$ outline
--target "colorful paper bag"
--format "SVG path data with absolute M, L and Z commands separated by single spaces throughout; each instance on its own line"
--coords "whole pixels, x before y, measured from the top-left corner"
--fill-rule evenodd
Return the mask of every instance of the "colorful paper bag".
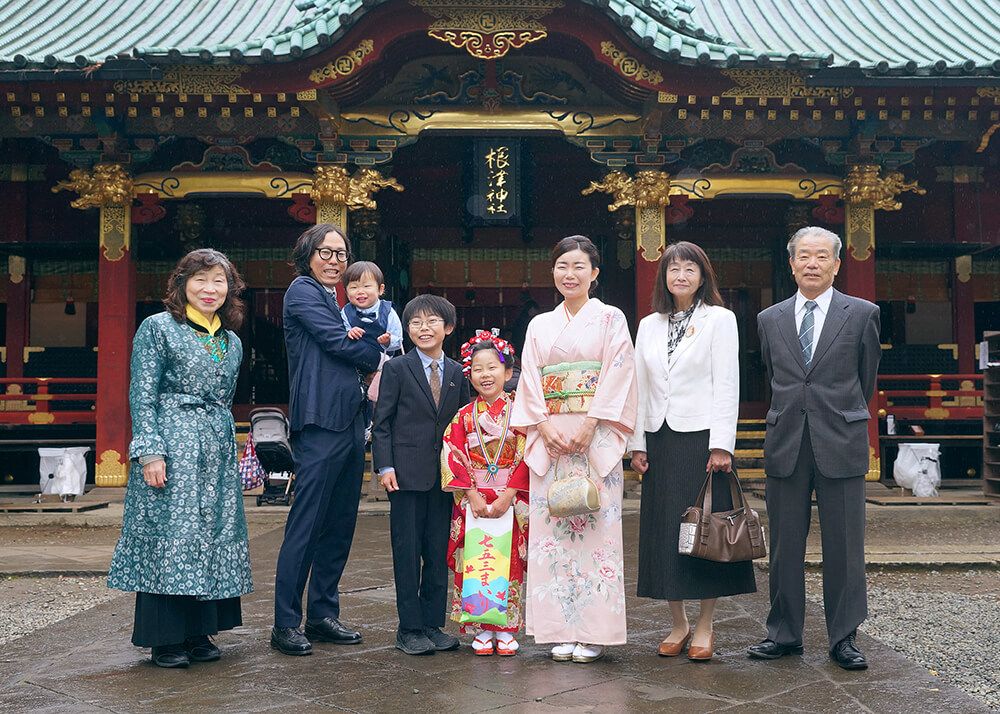
M 464 568 L 462 588 L 462 611 L 460 623 L 475 622 L 503 627 L 507 626 L 507 606 L 514 511 L 511 507 L 499 518 L 477 518 L 467 504 L 465 511 L 465 536 L 463 552 Z

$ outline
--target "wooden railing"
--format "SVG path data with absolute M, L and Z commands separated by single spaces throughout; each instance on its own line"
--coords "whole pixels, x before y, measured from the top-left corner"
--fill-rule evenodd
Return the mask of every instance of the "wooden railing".
M 982 400 L 983 378 L 982 374 L 894 374 L 878 376 L 878 417 L 883 420 L 890 413 L 897 419 L 916 421 L 955 419 L 981 419 L 983 415 L 983 404 Z
M 50 424 L 94 424 L 96 399 L 96 378 L 0 378 L 0 424 L 24 425 L 29 424 L 41 425 Z

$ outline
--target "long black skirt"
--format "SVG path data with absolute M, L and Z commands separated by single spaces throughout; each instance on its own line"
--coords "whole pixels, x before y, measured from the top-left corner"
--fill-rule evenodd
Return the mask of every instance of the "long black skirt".
M 708 599 L 757 591 L 752 562 L 720 563 L 678 554 L 680 520 L 685 510 L 694 504 L 706 477 L 705 467 L 709 456 L 709 431 L 689 432 L 675 432 L 665 424 L 658 432 L 646 434 L 649 469 L 642 479 L 638 579 L 637 596 L 675 601 Z M 713 511 L 731 510 L 732 502 L 727 481 L 720 473 L 713 480 L 712 494 Z
M 183 643 L 186 638 L 204 635 L 214 635 L 221 631 L 230 630 L 242 624 L 241 599 L 237 597 L 218 600 L 198 600 L 195 596 L 169 595 L 137 592 L 132 643 L 140 647 L 150 647 L 170 645 Z

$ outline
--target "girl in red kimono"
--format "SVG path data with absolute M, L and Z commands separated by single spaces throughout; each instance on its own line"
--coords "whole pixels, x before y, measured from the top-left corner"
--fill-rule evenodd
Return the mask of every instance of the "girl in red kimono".
M 455 494 L 447 559 L 453 575 L 451 619 L 461 623 L 464 562 L 465 516 L 467 504 L 478 518 L 495 518 L 504 515 L 510 507 L 514 509 L 514 524 L 512 533 L 506 626 L 481 623 L 462 623 L 460 630 L 479 632 L 471 644 L 476 655 L 514 655 L 519 646 L 514 636 L 521 627 L 523 619 L 523 588 L 526 569 L 528 494 L 529 471 L 523 460 L 525 434 L 510 427 L 513 394 L 504 392 L 504 385 L 512 376 L 514 349 L 509 343 L 499 338 L 495 329 L 493 333 L 481 331 L 462 347 L 463 367 L 478 395 L 471 403 L 459 411 L 445 432 L 442 456 L 442 489 Z

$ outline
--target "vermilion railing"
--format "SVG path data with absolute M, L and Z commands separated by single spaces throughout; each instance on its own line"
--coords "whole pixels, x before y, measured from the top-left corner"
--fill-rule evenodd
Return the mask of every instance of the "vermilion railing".
M 982 393 L 984 377 L 980 374 L 901 374 L 897 375 L 878 375 L 878 417 L 883 418 L 890 414 L 899 419 L 912 420 L 975 419 L 981 419 L 983 415 Z
M 96 415 L 96 378 L 0 378 L 0 424 L 94 424 Z

